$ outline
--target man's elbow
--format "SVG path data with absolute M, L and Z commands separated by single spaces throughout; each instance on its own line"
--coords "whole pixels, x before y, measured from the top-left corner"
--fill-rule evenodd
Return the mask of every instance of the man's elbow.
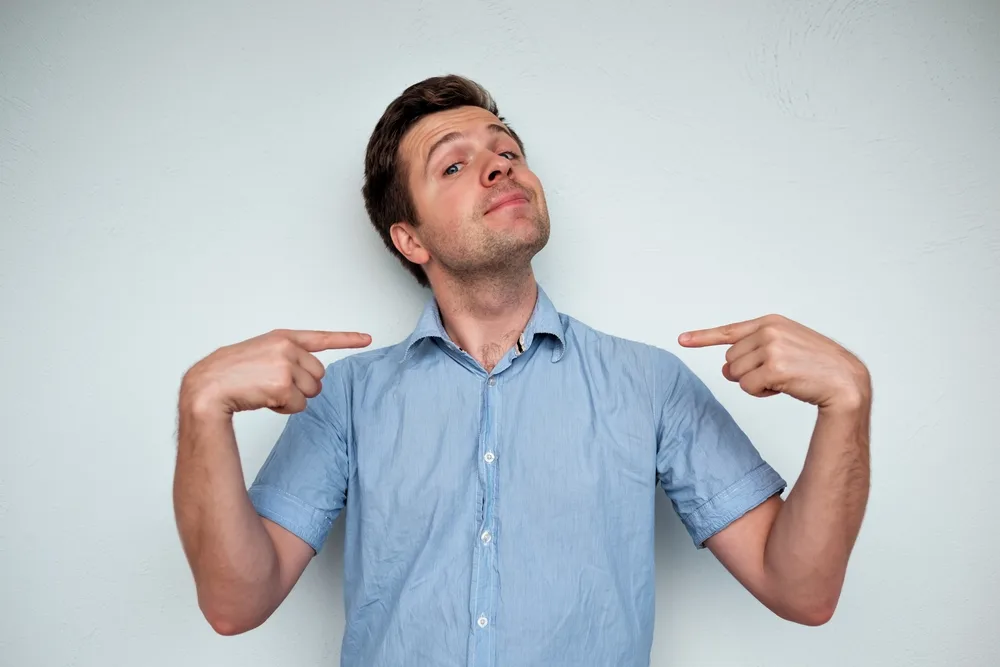
M 223 636 L 236 636 L 247 632 L 259 626 L 266 620 L 267 616 L 262 617 L 250 617 L 243 614 L 234 613 L 230 610 L 219 609 L 210 605 L 201 604 L 200 608 L 205 619 L 216 633 Z
M 807 609 L 800 611 L 794 621 L 803 625 L 815 627 L 822 626 L 831 620 L 835 611 L 835 606 L 830 605 Z
M 809 600 L 801 601 L 778 608 L 772 609 L 775 613 L 786 620 L 807 626 L 816 627 L 824 625 L 831 620 L 835 612 L 837 604 L 837 597 L 825 600 Z
M 206 619 L 214 631 L 218 634 L 224 636 L 235 636 L 247 632 L 250 628 L 245 625 L 238 624 L 230 619 L 223 617 L 206 615 Z

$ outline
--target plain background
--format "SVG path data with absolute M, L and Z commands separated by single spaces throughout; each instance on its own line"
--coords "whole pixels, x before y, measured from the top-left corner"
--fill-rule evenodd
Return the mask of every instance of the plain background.
M 872 496 L 838 611 L 829 625 L 811 629 L 781 621 L 760 605 L 706 552 L 696 552 L 665 499 L 658 506 L 656 666 L 987 666 L 1000 664 L 997 398 L 1000 252 L 1000 2 L 557 2 L 55 2 L 3 1 L 0 17 L 0 337 L 0 664 L 15 666 L 337 665 L 342 629 L 342 523 L 285 604 L 262 628 L 235 638 L 216 637 L 199 613 L 171 506 L 177 390 L 183 371 L 213 349 L 278 327 L 365 330 L 382 347 L 408 335 L 427 296 L 382 248 L 364 213 L 360 192 L 364 145 L 383 107 L 409 83 L 451 71 L 481 80 L 527 143 L 530 162 L 547 190 L 553 225 L 551 243 L 535 262 L 538 277 L 559 309 L 607 332 L 659 345 L 678 354 L 709 384 L 777 469 L 794 482 L 806 452 L 815 412 L 788 397 L 754 400 L 720 376 L 724 349 L 681 350 L 675 340 L 680 331 L 780 312 L 837 339 L 868 363 L 875 381 Z M 236 419 L 246 477 L 255 475 L 285 418 L 261 411 Z

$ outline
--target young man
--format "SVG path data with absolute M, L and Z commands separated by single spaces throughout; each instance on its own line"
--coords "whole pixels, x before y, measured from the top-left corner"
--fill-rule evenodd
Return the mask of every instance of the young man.
M 801 624 L 820 625 L 833 615 L 868 497 L 870 382 L 865 365 L 836 343 L 795 322 L 776 316 L 681 335 L 684 346 L 728 345 L 723 375 L 757 397 L 783 393 L 818 406 L 818 417 L 802 473 L 785 501 L 780 494 L 787 484 L 766 462 L 702 382 L 668 351 L 601 333 L 557 311 L 533 277 L 531 260 L 549 238 L 549 219 L 542 185 L 527 165 L 521 140 L 502 118 L 486 91 L 465 78 L 435 77 L 410 87 L 386 109 L 368 144 L 363 195 L 372 222 L 391 252 L 433 293 L 413 333 L 398 345 L 348 356 L 325 369 L 310 352 L 369 345 L 366 334 L 278 330 L 216 351 L 189 369 L 182 384 L 175 500 L 178 524 L 205 618 L 222 634 L 237 634 L 258 626 L 278 607 L 325 539 L 337 515 L 346 508 L 345 578 L 346 628 L 341 654 L 343 665 L 648 665 L 654 610 L 654 503 L 657 485 L 662 486 L 698 547 L 708 547 L 750 592 L 778 615 Z M 292 416 L 249 491 L 244 486 L 231 414 L 265 407 Z

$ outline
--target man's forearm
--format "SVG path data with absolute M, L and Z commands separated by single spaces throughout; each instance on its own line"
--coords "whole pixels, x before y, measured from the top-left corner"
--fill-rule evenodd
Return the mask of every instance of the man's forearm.
M 869 441 L 870 399 L 848 409 L 820 409 L 802 473 L 781 508 L 770 531 L 765 548 L 764 569 L 772 591 L 787 604 L 819 622 L 825 622 L 834 611 L 842 588 L 849 557 L 859 533 L 869 493 L 870 475 Z
M 263 619 L 271 611 L 279 584 L 279 565 L 274 545 L 248 498 L 231 419 L 228 415 L 208 415 L 199 411 L 182 397 L 179 422 L 177 466 L 174 487 L 175 512 L 182 543 L 192 569 L 197 587 L 199 603 L 207 619 L 220 631 L 238 631 Z

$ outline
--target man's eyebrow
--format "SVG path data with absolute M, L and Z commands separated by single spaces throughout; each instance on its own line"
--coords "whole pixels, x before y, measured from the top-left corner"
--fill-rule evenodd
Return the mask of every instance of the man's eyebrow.
M 434 153 L 440 148 L 447 144 L 455 141 L 464 137 L 463 133 L 456 131 L 448 133 L 436 141 L 431 147 L 425 162 L 425 173 L 429 166 Z M 511 132 L 503 125 L 495 123 L 491 123 L 488 127 L 489 131 L 494 134 L 504 134 L 513 139 Z

